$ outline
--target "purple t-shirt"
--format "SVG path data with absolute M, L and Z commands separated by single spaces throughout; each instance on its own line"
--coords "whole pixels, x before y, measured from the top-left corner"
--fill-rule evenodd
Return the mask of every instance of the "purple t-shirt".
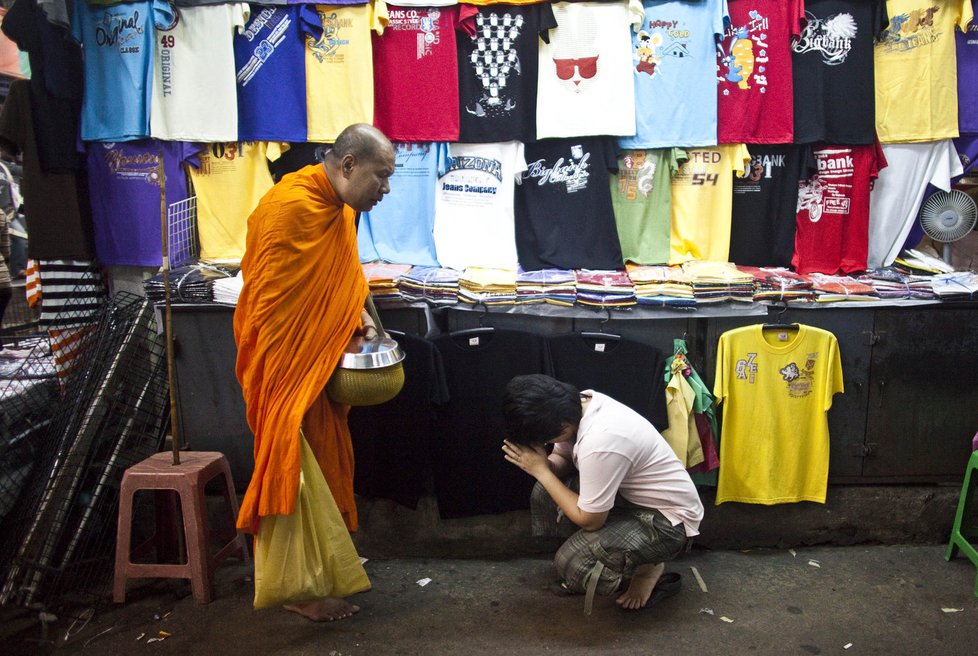
M 968 27 L 966 33 L 956 32 L 959 123 L 959 134 L 978 134 L 978 86 L 975 82 L 978 77 L 978 17 Z M 975 11 L 978 12 L 978 2 L 973 2 Z
M 238 136 L 240 141 L 270 141 L 305 142 L 307 137 L 305 62 L 305 39 L 308 34 L 319 40 L 323 31 L 322 23 L 314 5 L 267 6 L 251 5 L 251 16 L 243 32 L 235 33 L 234 44 L 238 105 Z
M 202 148 L 198 145 L 182 142 L 170 142 L 147 139 L 137 141 L 113 143 L 90 143 L 87 152 L 88 174 L 97 260 L 104 265 L 124 265 L 158 267 L 162 262 L 160 203 L 160 158 L 162 153 L 166 184 L 166 205 L 188 199 L 188 190 L 183 165 L 193 160 Z

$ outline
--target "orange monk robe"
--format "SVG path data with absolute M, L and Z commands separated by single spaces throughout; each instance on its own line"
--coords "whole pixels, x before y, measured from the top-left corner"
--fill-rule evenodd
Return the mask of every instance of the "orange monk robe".
M 321 165 L 312 165 L 286 176 L 265 195 L 248 220 L 246 250 L 240 266 L 244 282 L 234 317 L 234 332 L 238 351 L 236 371 L 245 398 L 248 423 L 254 435 L 255 467 L 236 522 L 239 529 L 257 534 L 260 516 L 292 513 L 295 507 L 300 471 L 300 426 L 322 469 L 349 530 L 356 530 L 356 508 L 353 493 L 353 450 L 346 418 L 349 407 L 331 402 L 322 391 L 349 340 L 358 327 L 368 288 L 358 259 L 354 210 L 340 202 Z

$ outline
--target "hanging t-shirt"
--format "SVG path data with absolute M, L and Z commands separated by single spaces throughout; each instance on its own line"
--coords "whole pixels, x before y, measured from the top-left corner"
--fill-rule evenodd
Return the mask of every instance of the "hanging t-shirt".
M 790 265 L 794 249 L 796 217 L 799 183 L 808 178 L 818 169 L 811 146 L 750 146 L 752 159 L 746 176 L 734 178 L 730 250 L 729 260 L 739 265 L 785 267 Z
M 670 264 L 677 264 L 690 260 L 727 261 L 729 256 L 732 202 L 733 175 L 743 176 L 751 159 L 748 149 L 744 144 L 731 144 L 707 148 L 686 148 L 687 160 L 672 178 L 672 207 Z
M 248 20 L 250 8 L 244 3 L 195 7 L 177 9 L 178 20 L 164 28 L 157 27 L 150 123 L 151 135 L 158 139 L 209 142 L 236 140 L 238 131 L 233 38 L 235 31 L 240 31 Z
M 791 143 L 793 139 L 793 97 L 791 39 L 799 35 L 804 14 L 804 0 L 729 0 L 730 24 L 724 32 L 717 54 L 718 74 L 718 143 Z
M 665 383 L 662 376 L 650 375 L 650 372 L 661 371 L 665 364 L 664 356 L 658 348 L 628 339 L 610 339 L 575 333 L 551 336 L 548 341 L 554 377 L 576 387 L 580 390 L 591 389 L 604 393 L 640 414 L 658 429 L 665 430 L 668 426 L 666 407 Z
M 200 258 L 204 260 L 240 260 L 245 250 L 247 221 L 262 197 L 273 185 L 267 162 L 277 160 L 284 145 L 276 142 L 233 142 L 209 144 L 199 157 L 199 165 L 189 169 L 196 194 L 198 234 L 200 245 Z
M 916 0 L 888 0 L 887 7 L 890 21 L 875 48 L 877 132 L 881 143 L 930 141 L 958 136 L 955 27 L 965 30 L 973 15 L 971 0 L 945 0 L 939 3 Z
M 718 345 L 714 395 L 723 408 L 719 477 L 716 498 L 716 504 L 731 501 L 769 505 L 805 501 L 824 503 L 826 494 L 830 446 L 827 414 L 835 394 L 844 392 L 840 352 L 836 336 L 823 329 L 802 325 L 794 332 L 780 332 L 751 325 L 722 333 Z
M 474 35 L 461 34 L 457 35 L 460 108 L 460 142 L 494 142 L 512 140 L 527 142 L 536 140 L 536 108 L 538 76 L 538 46 L 540 33 L 557 26 L 550 2 L 523 7 L 511 6 L 494 6 L 481 8 L 476 16 Z
M 166 205 L 186 200 L 189 195 L 183 165 L 192 161 L 200 151 L 201 146 L 182 142 L 169 142 L 150 139 L 136 142 L 114 143 L 94 143 L 89 145 L 87 155 L 90 192 L 92 206 L 96 254 L 100 264 L 157 267 L 162 264 L 161 221 L 161 171 L 165 176 Z
M 958 118 L 960 134 L 978 134 L 978 84 L 974 84 L 978 76 L 978 21 L 973 20 L 969 25 L 966 32 L 956 32 L 956 50 L 958 93 Z M 973 1 L 972 12 L 975 13 L 975 5 Z
M 805 0 L 806 21 L 800 36 L 793 44 L 794 142 L 799 143 L 824 142 L 846 144 L 873 144 L 876 139 L 873 48 L 874 38 L 881 33 L 887 24 L 885 0 Z
M 305 54 L 305 39 L 307 34 L 317 40 L 322 37 L 323 26 L 314 6 L 304 4 L 289 7 L 253 5 L 251 16 L 243 32 L 235 35 L 234 40 L 238 109 L 238 141 L 307 141 Z
M 792 265 L 797 273 L 816 273 L 834 274 L 840 271 L 846 273 L 865 270 L 867 266 L 870 192 L 873 182 L 887 163 L 879 143 L 868 146 L 824 146 L 815 151 L 818 173 L 799 184 L 796 219 L 795 251 L 792 258 Z
M 409 142 L 440 141 L 457 141 L 459 134 L 459 100 L 456 31 L 464 20 L 478 11 L 472 6 L 453 6 L 437 8 L 406 8 L 390 5 L 388 9 L 389 21 L 383 35 L 373 35 L 374 77 L 374 123 L 389 139 Z
M 516 192 L 516 242 L 520 264 L 526 271 L 546 268 L 611 270 L 624 268 L 615 224 L 611 193 L 611 173 L 617 167 L 617 153 L 613 139 L 600 137 L 543 140 L 526 146 L 527 167 Z
M 495 513 L 528 508 L 533 479 L 500 457 L 501 440 L 505 432 L 501 409 L 506 385 L 513 376 L 550 372 L 545 341 L 542 336 L 521 331 L 497 328 L 478 335 L 442 335 L 433 340 L 442 357 L 449 401 L 439 408 L 439 419 L 432 437 L 431 457 L 435 492 L 440 516 L 447 519 L 482 514 Z
M 28 255 L 34 259 L 57 260 L 61 259 L 88 260 L 93 257 L 92 230 L 87 181 L 82 172 L 49 173 L 42 170 L 33 128 L 30 80 L 12 80 L 0 113 L 0 142 L 12 153 L 21 153 L 23 163 L 22 190 L 28 234 Z
M 305 53 L 308 141 L 333 142 L 344 128 L 355 123 L 372 123 L 374 99 L 371 30 L 381 34 L 387 22 L 387 8 L 384 0 L 373 0 L 367 4 L 356 6 L 315 5 L 323 29 L 320 38 L 307 37 Z
M 372 210 L 361 214 L 358 230 L 358 243 L 360 258 L 363 262 L 380 260 L 397 263 L 428 266 L 439 266 L 434 242 L 435 200 L 439 177 L 447 171 L 449 160 L 447 143 L 404 144 L 399 142 L 395 147 L 395 170 L 390 179 L 390 193 Z
M 624 151 L 619 154 L 617 172 L 611 182 L 612 201 L 619 240 L 624 260 L 640 264 L 663 264 L 669 261 L 672 200 L 671 178 L 686 159 L 685 150 L 667 149 Z
M 20 49 L 28 54 L 31 72 L 31 108 L 34 136 L 41 168 L 47 172 L 76 171 L 84 167 L 84 156 L 77 149 L 84 77 L 81 49 L 69 36 L 65 27 L 50 22 L 35 0 L 20 0 L 11 5 L 2 20 L 2 30 Z
M 889 266 L 899 254 L 908 235 L 915 222 L 929 184 L 945 191 L 951 190 L 951 178 L 963 173 L 962 164 L 952 139 L 935 142 L 904 144 L 887 144 L 882 147 L 888 165 L 880 174 L 872 190 L 870 198 L 868 268 Z
M 526 168 L 523 143 L 516 141 L 485 144 L 450 144 L 447 169 L 439 172 L 435 203 L 434 236 L 437 261 L 444 267 L 462 270 L 470 266 L 516 270 L 517 258 L 514 225 L 513 199 L 515 183 Z
M 622 149 L 639 149 L 678 146 L 708 146 L 717 144 L 716 38 L 723 33 L 726 13 L 726 0 L 703 0 L 699 2 L 686 2 L 678 0 L 645 0 L 645 19 L 632 38 L 632 57 L 631 66 L 637 111 L 636 131 L 634 137 L 620 139 Z
M 628 32 L 633 20 L 625 1 L 612 2 L 559 2 L 552 5 L 557 25 L 540 44 L 536 121 L 538 138 L 596 135 L 634 135 L 636 127 L 635 93 L 629 69 L 630 55 Z
M 164 28 L 172 25 L 177 17 L 166 0 L 145 0 L 106 7 L 90 6 L 85 2 L 75 2 L 71 36 L 84 48 L 85 85 L 81 124 L 81 139 L 87 141 L 126 141 L 148 137 L 150 133 L 149 111 L 152 88 L 155 41 L 154 27 Z
M 356 465 L 355 492 L 362 496 L 388 498 L 414 509 L 426 491 L 430 477 L 431 440 L 436 427 L 436 405 L 449 401 L 439 352 L 430 341 L 417 336 L 391 333 L 405 354 L 403 365 L 405 375 L 403 389 L 390 401 L 379 405 L 351 407 L 348 418 Z

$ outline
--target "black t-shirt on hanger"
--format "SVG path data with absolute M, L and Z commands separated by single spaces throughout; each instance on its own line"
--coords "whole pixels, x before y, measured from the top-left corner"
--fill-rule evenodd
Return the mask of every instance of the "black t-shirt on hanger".
M 617 139 L 606 137 L 573 137 L 543 140 L 525 145 L 525 158 L 528 168 L 515 190 L 515 222 L 518 259 L 524 270 L 535 270 L 547 268 L 609 270 L 623 268 L 622 254 L 615 222 L 610 189 L 610 173 L 617 170 Z
M 793 42 L 794 136 L 795 143 L 823 142 L 852 145 L 874 143 L 876 136 L 875 103 L 874 40 L 888 25 L 885 0 L 805 0 L 807 22 L 803 25 L 801 37 Z
M 431 342 L 420 337 L 390 332 L 406 355 L 403 362 L 405 381 L 401 392 L 391 400 L 380 405 L 351 408 L 348 419 L 353 443 L 356 468 L 354 487 L 356 493 L 364 496 L 391 499 L 414 510 L 425 491 L 430 471 L 431 436 L 436 426 L 435 405 L 447 402 L 448 396 L 439 352 Z
M 496 328 L 492 332 L 476 335 L 442 335 L 434 340 L 442 358 L 450 400 L 440 408 L 438 425 L 433 435 L 431 454 L 436 496 L 441 517 L 454 518 L 524 509 L 529 507 L 529 498 L 534 479 L 504 460 L 501 449 L 504 436 L 502 404 L 506 384 L 513 376 L 549 372 L 545 338 L 534 333 Z
M 749 150 L 753 157 L 746 176 L 734 178 L 730 250 L 730 260 L 738 264 L 757 266 L 789 267 L 793 256 L 799 181 L 808 179 L 818 168 L 811 145 L 791 146 L 771 146 L 751 145 Z
M 539 35 L 557 25 L 550 2 L 523 6 L 495 5 L 480 7 L 474 19 L 475 35 L 457 34 L 460 113 L 460 143 L 486 143 L 517 140 L 527 143 L 536 139 L 536 105 Z
M 665 361 L 660 350 L 652 346 L 626 339 L 606 339 L 584 336 L 578 333 L 551 336 L 548 341 L 555 378 L 573 385 L 581 390 L 590 389 L 603 393 L 626 405 L 648 419 L 659 432 L 669 427 L 666 407 L 664 373 Z

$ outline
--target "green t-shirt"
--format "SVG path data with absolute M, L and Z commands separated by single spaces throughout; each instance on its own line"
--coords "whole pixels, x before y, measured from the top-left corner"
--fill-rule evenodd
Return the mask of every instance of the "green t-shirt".
M 613 206 L 623 259 L 639 264 L 663 264 L 668 262 L 670 253 L 671 191 L 671 177 L 686 159 L 686 152 L 675 147 L 651 150 L 625 150 L 619 154 L 617 175 L 611 181 Z

